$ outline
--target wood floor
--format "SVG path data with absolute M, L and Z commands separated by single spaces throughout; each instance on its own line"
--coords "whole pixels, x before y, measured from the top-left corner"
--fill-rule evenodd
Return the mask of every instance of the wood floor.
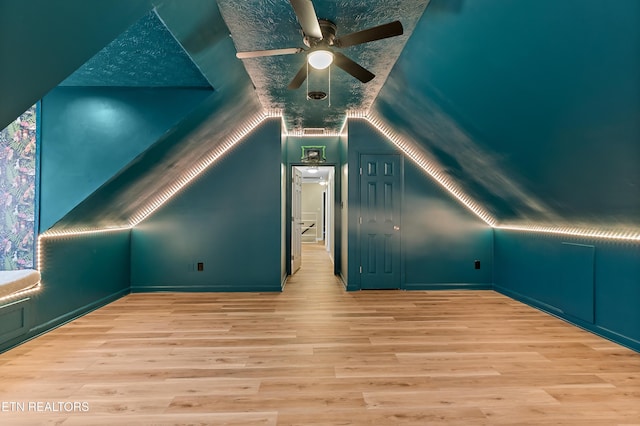
M 563 425 L 640 425 L 640 355 L 491 291 L 429 292 L 374 291 L 346 293 L 332 274 L 328 258 L 320 246 L 306 246 L 302 269 L 290 279 L 282 294 L 133 294 L 0 356 L 0 425 L 51 424 L 74 425 L 159 425 L 182 424 L 232 425 Z

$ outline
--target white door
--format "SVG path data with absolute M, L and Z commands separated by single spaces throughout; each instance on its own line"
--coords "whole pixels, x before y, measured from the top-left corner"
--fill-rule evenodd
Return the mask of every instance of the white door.
M 295 273 L 301 266 L 302 260 L 302 248 L 301 244 L 302 234 L 302 173 L 298 168 L 294 167 L 292 171 L 292 222 L 291 267 L 291 274 Z
M 334 169 L 330 168 L 327 180 L 326 191 L 325 218 L 325 248 L 330 254 L 331 259 L 333 262 L 333 226 L 334 204 L 335 197 L 334 192 Z

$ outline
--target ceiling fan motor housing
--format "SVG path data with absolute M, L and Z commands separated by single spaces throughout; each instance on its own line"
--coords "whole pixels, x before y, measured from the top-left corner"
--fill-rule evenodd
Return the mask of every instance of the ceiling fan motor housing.
M 329 46 L 333 46 L 336 38 L 337 26 L 332 22 L 328 20 L 323 19 L 319 19 L 318 22 L 320 26 L 323 37 L 322 39 L 317 39 L 309 36 L 305 34 L 303 40 L 305 45 L 310 48 L 314 48 L 320 46 L 325 47 Z

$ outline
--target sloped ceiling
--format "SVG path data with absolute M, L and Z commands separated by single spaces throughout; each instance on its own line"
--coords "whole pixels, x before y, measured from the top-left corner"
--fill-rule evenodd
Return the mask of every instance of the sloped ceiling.
M 453 8 L 448 0 L 432 0 L 375 102 L 373 110 L 400 133 L 417 143 L 430 153 L 461 186 L 503 223 L 552 223 L 591 224 L 599 227 L 638 228 L 640 219 L 640 2 L 631 0 L 605 3 L 593 0 L 522 0 L 514 1 L 474 0 L 458 1 Z
M 640 1 L 624 0 L 604 3 L 598 0 L 493 0 L 371 1 L 313 0 L 318 16 L 335 21 L 340 35 L 399 19 L 406 29 L 403 36 L 345 49 L 344 53 L 378 75 L 366 86 L 336 68 L 331 75 L 331 103 L 307 101 L 304 88 L 290 92 L 285 87 L 304 62 L 303 54 L 241 61 L 235 58 L 235 51 L 303 46 L 299 28 L 288 1 L 174 0 L 121 0 L 88 6 L 84 0 L 70 0 L 63 9 L 41 0 L 34 6 L 42 16 L 28 20 L 25 29 L 3 18 L 0 47 L 20 65 L 22 59 L 32 68 L 17 67 L 0 78 L 3 91 L 19 100 L 0 116 L 10 121 L 79 66 L 78 61 L 123 32 L 137 20 L 140 33 L 162 22 L 192 60 L 177 66 L 169 59 L 145 65 L 163 67 L 176 78 L 184 68 L 185 83 L 192 77 L 213 87 L 213 97 L 197 113 L 203 138 L 190 139 L 185 133 L 174 149 L 165 144 L 158 163 L 153 152 L 131 165 L 136 172 L 124 172 L 105 185 L 103 194 L 120 194 L 117 202 L 123 206 L 140 195 L 140 187 L 148 196 L 174 177 L 197 149 L 218 128 L 232 130 L 263 109 L 283 109 L 288 131 L 319 127 L 339 131 L 348 110 L 369 110 L 404 136 L 425 149 L 463 189 L 503 223 L 566 223 L 637 229 L 640 225 L 640 27 Z M 144 84 L 144 73 L 135 73 L 141 82 L 128 81 L 131 72 L 121 68 L 90 82 L 91 74 L 81 75 L 82 69 L 65 84 Z M 104 208 L 99 192 L 72 216 L 85 221 Z M 25 37 L 33 52 L 10 47 L 8 40 Z M 310 75 L 310 90 L 329 82 L 321 75 Z M 39 48 L 39 40 L 46 39 L 51 32 L 52 48 Z M 50 66 L 53 70 L 40 78 L 32 70 Z M 145 183 L 135 189 L 123 176 Z M 147 14 L 154 5 L 159 21 Z M 20 83 L 14 91 L 12 77 Z M 153 44 L 154 36 L 142 37 Z M 37 83 L 32 89 L 29 78 Z
M 88 2 L 84 0 L 65 0 L 61 2 L 53 2 L 49 0 L 31 0 L 27 2 L 2 0 L 0 4 L 0 53 L 2 71 L 0 73 L 0 93 L 2 97 L 0 104 L 0 127 L 4 127 L 30 107 L 106 45 L 153 8 L 151 0 L 113 0 L 101 2 Z
M 214 86 L 210 96 L 179 124 L 165 133 L 160 139 L 74 208 L 52 227 L 50 231 L 61 232 L 77 229 L 92 229 L 128 224 L 131 218 L 182 177 L 191 167 L 248 121 L 262 114 L 262 107 L 255 95 L 250 81 L 240 62 L 234 58 L 235 50 L 216 5 L 208 0 L 164 0 L 154 11 L 144 16 L 66 80 L 66 84 L 142 87 L 185 87 Z M 128 60 L 112 62 L 113 58 L 128 58 Z M 155 62 L 147 58 L 163 59 Z
M 150 11 L 62 82 L 59 86 L 142 87 L 185 87 L 210 88 L 210 84 L 154 11 Z

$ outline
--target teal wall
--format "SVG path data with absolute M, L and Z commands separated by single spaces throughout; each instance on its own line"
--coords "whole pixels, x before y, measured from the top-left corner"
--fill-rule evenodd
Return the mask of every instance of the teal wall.
M 189 170 L 219 146 L 236 135 L 238 130 L 246 127 L 248 120 L 257 120 L 260 109 L 256 99 L 249 90 L 238 87 L 238 91 L 226 90 L 214 91 L 172 129 L 161 136 L 157 141 L 128 164 L 119 172 L 56 223 L 55 230 L 113 226 L 113 224 L 126 224 L 141 211 L 156 201 L 157 197 L 182 178 L 184 173 Z
M 405 158 L 404 169 L 404 201 L 402 207 L 402 227 L 403 249 L 405 260 L 405 272 L 404 289 L 468 288 L 472 289 L 491 288 L 493 281 L 493 230 L 464 207 L 439 185 L 409 160 Z M 474 262 L 480 260 L 480 269 L 475 269 Z
M 349 122 L 347 121 L 344 128 L 344 132 L 339 139 L 339 167 L 336 168 L 336 177 L 340 175 L 340 192 L 339 207 L 335 210 L 340 213 L 341 227 L 340 232 L 336 232 L 336 240 L 340 239 L 341 249 L 341 253 L 334 258 L 339 262 L 340 268 L 339 275 L 342 280 L 344 285 L 348 288 L 349 278 L 348 272 L 349 268 L 349 234 L 350 228 L 349 219 L 349 193 L 348 186 L 349 182 L 348 175 L 348 130 Z
M 640 3 L 636 0 L 617 0 L 604 4 L 599 0 L 519 0 L 515 1 L 473 0 L 460 1 L 455 11 L 449 0 L 432 0 L 397 62 L 374 104 L 374 110 L 395 129 L 419 143 L 439 161 L 452 179 L 501 221 L 588 223 L 594 226 L 640 226 L 640 77 Z
M 282 289 L 286 285 L 286 281 L 288 276 L 288 270 L 290 267 L 290 257 L 287 253 L 287 241 L 291 241 L 290 236 L 290 216 L 288 213 L 287 209 L 289 205 L 287 196 L 289 187 L 287 155 L 287 138 L 282 132 L 281 137 L 281 144 L 280 148 L 281 156 L 280 160 L 281 184 L 280 192 L 281 196 L 281 206 L 281 220 L 280 227 L 281 231 L 280 248 L 281 259 L 280 270 L 280 277 Z
M 404 158 L 404 190 L 402 196 L 402 220 L 401 231 L 403 272 L 401 280 L 401 289 L 491 288 L 493 268 L 492 246 L 493 240 L 492 229 L 456 201 L 429 177 L 414 165 L 409 158 Z M 348 201 L 349 216 L 348 251 L 348 290 L 359 290 L 358 214 L 359 186 L 359 154 L 389 154 L 398 153 L 394 146 L 376 130 L 362 120 L 349 120 L 348 156 L 349 178 Z M 474 269 L 474 260 L 481 260 L 481 270 Z
M 8 341 L 0 342 L 0 352 L 97 308 L 113 301 L 129 292 L 130 260 L 130 232 L 127 230 L 118 232 L 45 239 L 42 243 L 42 289 L 37 293 L 32 294 L 28 302 L 29 322 L 29 331 L 25 334 Z
M 11 102 L 0 102 L 0 128 L 4 128 L 7 124 L 35 103 L 107 44 L 118 36 L 152 8 L 151 0 L 111 0 L 107 2 L 100 2 L 81 0 L 66 0 L 62 3 L 45 0 L 30 0 L 28 4 L 18 1 L 2 1 L 0 5 L 0 56 L 3 66 L 0 75 L 0 92 L 5 100 L 11 99 Z
M 281 119 L 268 119 L 210 169 L 132 231 L 132 254 L 131 289 L 135 292 L 162 291 L 281 291 L 281 161 Z M 196 267 L 197 262 L 204 263 L 204 271 L 198 272 Z
M 601 239 L 597 239 L 495 230 L 495 289 L 514 298 L 544 310 L 589 330 L 640 351 L 640 310 L 637 305 L 640 300 L 640 244 Z
M 171 88 L 155 89 L 133 88 L 99 88 L 61 87 L 53 90 L 42 100 L 42 141 L 40 230 L 44 232 L 127 165 L 137 156 L 153 144 L 211 94 L 212 90 Z

